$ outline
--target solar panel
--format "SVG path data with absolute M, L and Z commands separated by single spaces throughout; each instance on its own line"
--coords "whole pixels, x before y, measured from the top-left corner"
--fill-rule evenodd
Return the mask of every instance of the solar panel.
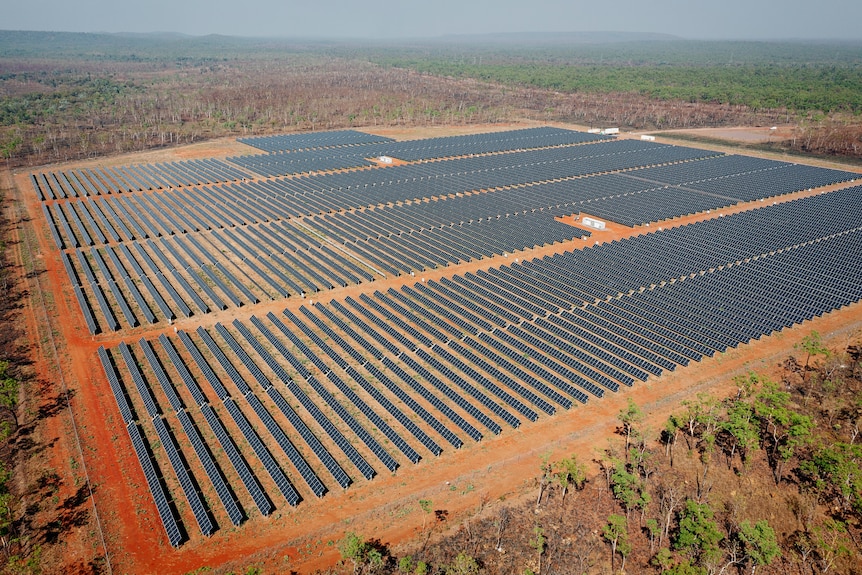
M 281 379 L 288 389 L 300 402 L 330 437 L 357 467 L 367 479 L 371 479 L 376 473 L 373 469 L 315 404 L 310 399 L 300 387 L 295 384 L 287 373 L 242 323 L 235 319 L 233 325 L 253 347 L 258 354 L 275 374 Z M 332 408 L 333 406 L 338 414 L 349 423 L 356 432 L 368 434 L 327 392 L 321 395 Z
M 204 377 L 210 385 L 213 390 L 221 400 L 229 396 L 228 392 L 191 339 L 184 331 L 178 331 L 177 335 L 192 357 L 199 370 L 203 373 Z M 203 406 L 204 402 L 199 399 L 199 404 Z
M 201 410 L 212 431 L 243 483 L 262 515 L 267 516 L 272 513 L 274 507 L 246 462 L 238 450 L 233 440 L 222 424 L 215 412 L 209 404 L 201 405 Z
M 215 529 L 215 525 L 210 517 L 209 511 L 206 507 L 197 490 L 193 478 L 186 468 L 172 435 L 161 417 L 157 417 L 153 421 L 162 446 L 166 453 L 201 531 L 206 536 L 211 535 Z
M 137 424 L 130 422 L 127 427 L 128 432 L 158 512 L 169 541 L 173 547 L 178 547 L 185 538 L 181 530 L 178 522 L 172 511 L 169 503 L 168 494 L 161 482 L 150 455 L 143 436 Z
M 369 363 L 364 366 L 367 371 L 399 399 L 403 403 L 445 439 L 456 448 L 460 448 L 463 442 L 434 416 L 424 408 L 380 370 L 374 365 Z M 433 452 L 436 444 L 422 432 L 418 434 L 414 432 L 418 439 Z M 402 424 L 406 426 L 406 417 L 402 415 L 403 420 L 399 419 Z M 416 431 L 421 431 L 410 422 Z
M 299 496 L 284 473 L 279 466 L 268 449 L 234 401 L 230 398 L 225 398 L 224 403 L 225 407 L 230 415 L 274 482 L 290 505 L 295 506 L 299 503 Z
M 347 487 L 351 480 L 303 421 L 277 391 L 273 389 L 271 383 L 245 352 L 221 324 L 216 324 L 215 328 L 244 365 L 252 374 L 261 386 L 273 400 L 294 428 L 332 474 L 342 487 Z M 325 492 L 325 488 L 294 445 L 261 403 L 252 390 L 246 386 L 245 396 L 292 462 L 317 496 L 322 496 Z
M 486 395 L 451 369 L 425 351 L 421 349 L 417 354 L 420 358 L 454 383 L 496 415 L 515 428 L 520 427 L 520 420 L 511 413 L 492 400 Z M 404 361 L 426 379 L 448 395 L 445 384 L 423 367 L 407 356 Z M 493 432 L 498 435 L 502 430 L 495 422 L 477 410 L 475 414 L 471 408 L 467 410 Z M 512 400 L 517 406 L 528 413 L 532 421 L 538 417 L 534 412 L 519 402 Z
M 118 347 L 125 363 L 126 367 L 130 374 L 137 390 L 144 403 L 145 408 L 150 418 L 158 417 L 161 413 L 149 388 L 144 380 L 137 363 L 131 354 L 130 348 L 125 342 L 121 342 Z
M 120 382 L 113 364 L 104 347 L 105 346 L 99 346 L 97 353 L 101 362 L 116 402 L 120 411 L 122 419 L 125 424 L 134 421 L 135 418 L 132 413 L 130 404 L 126 396 L 125 390 Z
M 199 460 L 214 488 L 232 523 L 237 526 L 243 522 L 244 516 L 242 511 L 232 495 L 229 487 L 216 463 L 212 458 L 208 449 L 185 409 L 177 412 L 177 416 Z
M 145 338 L 141 338 L 138 342 L 150 368 L 155 376 L 173 409 L 178 412 L 184 409 L 184 407 L 172 384 L 168 378 L 153 350 L 150 344 Z
M 474 441 L 480 441 L 483 436 L 477 429 L 458 414 L 439 398 L 422 385 L 413 377 L 388 358 L 384 358 L 383 364 L 397 376 L 402 381 L 410 387 L 439 411 L 469 435 Z

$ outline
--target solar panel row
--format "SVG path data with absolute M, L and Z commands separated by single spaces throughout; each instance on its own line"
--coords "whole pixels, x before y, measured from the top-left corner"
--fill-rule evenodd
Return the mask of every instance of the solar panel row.
M 202 327 L 197 334 L 221 368 L 216 373 L 187 333 L 177 335 L 211 390 L 202 391 L 169 338 L 160 339 L 170 364 L 197 404 L 262 513 L 271 512 L 271 505 L 244 458 L 210 406 L 208 396 L 218 396 L 253 452 L 290 503 L 300 499 L 266 444 L 272 440 L 285 446 L 286 433 L 248 383 L 247 371 L 306 440 L 332 455 L 273 384 L 269 373 L 281 380 L 329 439 L 362 471 L 363 455 L 318 405 L 321 399 L 371 452 L 393 469 L 397 464 L 371 435 L 380 432 L 412 462 L 420 456 L 376 411 L 379 407 L 433 454 L 443 451 L 426 431 L 432 429 L 456 448 L 462 441 L 440 421 L 443 416 L 478 441 L 482 436 L 473 421 L 498 434 L 500 420 L 517 427 L 519 415 L 535 421 L 539 411 L 551 415 L 562 406 L 627 385 L 862 299 L 860 188 L 852 188 L 598 246 L 388 291 L 299 308 L 312 327 L 288 311 L 289 327 L 270 312 L 267 316 L 275 331 L 253 316 L 250 321 L 316 395 L 308 395 L 240 321 L 232 325 L 266 363 L 264 372 L 223 325 L 214 327 L 231 350 L 224 352 Z M 77 263 L 65 253 L 63 263 L 77 288 L 81 277 L 113 281 L 116 272 L 125 277 L 167 262 L 187 273 L 178 249 L 198 266 L 224 273 L 231 258 L 245 258 L 273 247 L 257 223 L 198 237 L 181 230 L 186 223 L 156 213 L 141 200 L 115 203 L 149 235 L 170 234 L 168 252 L 154 251 L 154 241 L 90 251 L 97 273 L 79 250 Z M 141 406 L 156 427 L 168 423 L 128 345 L 118 345 L 134 402 L 130 402 L 109 355 L 102 347 L 99 354 L 124 421 L 137 429 L 132 403 Z M 694 154 L 686 162 L 652 169 L 651 177 L 660 177 L 660 168 L 689 188 L 791 173 L 792 167 L 750 162 L 708 168 L 707 177 L 693 180 L 693 165 L 712 162 Z M 146 366 L 186 431 L 184 402 L 148 341 L 140 340 Z M 604 167 L 645 152 L 645 157 L 679 159 L 675 151 L 629 144 L 603 155 L 578 157 Z M 433 261 L 433 243 L 408 230 L 417 240 L 399 247 L 423 265 Z M 78 206 L 64 208 L 65 229 L 93 226 Z M 252 424 L 221 381 L 229 378 L 258 416 Z M 263 204 L 252 209 L 237 205 L 234 220 L 250 222 L 268 212 Z M 412 225 L 394 209 L 368 225 Z M 359 412 L 352 418 L 329 389 L 337 389 Z M 832 181 L 836 173 L 811 172 L 809 182 Z M 290 349 L 295 349 L 327 378 L 320 380 Z M 53 177 L 68 196 L 76 180 Z M 178 446 L 167 426 L 157 434 L 167 433 L 166 449 Z M 333 285 L 336 279 L 320 271 L 318 279 Z M 452 174 L 451 181 L 468 182 L 472 176 Z M 653 186 L 627 172 L 622 178 Z M 421 221 L 430 234 L 443 228 Z M 359 385 L 355 390 L 345 383 L 342 373 Z M 489 223 L 488 217 L 475 221 L 477 230 Z M 364 417 L 373 427 L 369 432 L 357 418 Z M 48 179 L 33 178 L 39 191 Z M 573 168 L 572 159 L 554 160 Z M 225 199 L 228 191 L 211 192 Z M 475 257 L 463 251 L 456 257 Z

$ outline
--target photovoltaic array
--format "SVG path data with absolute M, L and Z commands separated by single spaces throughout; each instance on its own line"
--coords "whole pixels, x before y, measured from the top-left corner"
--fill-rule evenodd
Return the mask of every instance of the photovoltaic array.
M 558 219 L 583 212 L 631 227 L 851 181 L 853 173 L 547 128 L 419 142 L 393 142 L 351 131 L 248 140 L 248 144 L 274 152 L 249 158 L 315 153 L 320 158 L 390 154 L 407 164 L 332 172 L 323 161 L 307 175 L 276 176 L 235 158 L 223 163 L 220 182 L 145 187 L 158 169 L 137 167 L 139 187 L 131 189 L 85 170 L 33 175 L 31 179 L 90 333 L 116 331 L 129 342 L 99 348 L 99 358 L 119 410 L 109 417 L 127 429 L 171 545 L 254 518 L 399 469 L 545 418 L 562 417 L 576 406 L 859 301 L 862 290 L 862 186 L 851 186 L 786 202 L 762 201 L 747 211 L 665 229 L 583 249 L 568 249 L 561 244 L 590 234 Z M 487 265 L 425 281 L 414 274 L 487 258 Z M 313 294 L 313 301 L 259 314 L 257 303 Z M 134 330 L 176 318 L 183 328 L 140 339 Z M 204 321 L 211 310 L 248 308 L 234 321 Z M 515 258 L 526 249 L 560 243 L 554 255 Z M 406 275 L 398 287 L 378 288 L 380 278 Z M 340 296 L 333 287 L 361 285 L 358 295 Z

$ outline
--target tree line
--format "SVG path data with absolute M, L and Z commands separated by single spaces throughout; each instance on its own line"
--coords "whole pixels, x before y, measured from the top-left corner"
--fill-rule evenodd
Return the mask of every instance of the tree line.
M 769 109 L 787 109 L 794 113 L 818 112 L 822 113 L 845 112 L 856 115 L 862 112 L 862 68 L 853 67 L 792 65 L 779 66 L 767 64 L 717 66 L 667 65 L 635 66 L 615 64 L 573 64 L 566 62 L 544 63 L 513 61 L 509 62 L 476 64 L 471 62 L 446 60 L 424 60 L 402 61 L 396 58 L 388 61 L 390 65 L 414 69 L 420 72 L 441 76 L 465 77 L 511 85 L 521 85 L 566 92 L 614 93 L 619 92 L 635 93 L 654 99 L 746 106 L 754 110 Z
M 0 157 L 11 167 L 84 159 L 204 141 L 211 138 L 358 127 L 455 125 L 517 121 L 521 119 L 646 130 L 735 125 L 801 123 L 805 130 L 789 145 L 798 151 L 859 156 L 862 152 L 856 119 L 862 108 L 862 67 L 840 46 L 834 49 L 845 56 L 830 65 L 822 63 L 823 46 L 815 50 L 816 61 L 766 63 L 767 47 L 752 62 L 729 65 L 710 63 L 741 47 L 721 44 L 695 50 L 696 65 L 678 62 L 678 44 L 664 44 L 666 59 L 656 47 L 645 63 L 631 62 L 632 53 L 617 45 L 560 48 L 466 47 L 446 50 L 417 47 L 276 43 L 238 39 L 105 38 L 101 35 L 46 36 L 33 33 L 0 33 L 0 47 L 9 47 L 0 60 Z M 67 51 L 48 50 L 57 44 Z

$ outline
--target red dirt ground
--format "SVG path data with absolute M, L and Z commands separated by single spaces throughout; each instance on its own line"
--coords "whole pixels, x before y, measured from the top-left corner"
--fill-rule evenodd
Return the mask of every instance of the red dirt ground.
M 743 126 L 741 127 L 707 128 L 703 128 L 680 130 L 672 130 L 673 133 L 682 134 L 748 144 L 765 143 L 779 141 L 791 138 L 793 134 L 793 126 L 774 126 L 757 127 Z
M 92 339 L 86 331 L 57 252 L 43 224 L 38 200 L 30 189 L 27 172 L 15 175 L 18 192 L 35 227 L 47 274 L 41 284 L 54 299 L 53 318 L 61 363 L 58 367 L 39 339 L 41 315 L 36 301 L 28 307 L 26 317 L 39 372 L 49 380 L 61 369 L 67 385 L 75 392 L 72 405 L 106 540 L 114 573 L 184 573 L 204 565 L 226 570 L 261 564 L 266 572 L 307 572 L 332 565 L 339 559 L 336 543 L 347 530 L 374 537 L 398 550 L 416 537 L 424 519 L 417 500 L 432 499 L 435 508 L 448 510 L 448 526 L 457 527 L 462 519 L 483 509 L 522 497 L 531 487 L 539 469 L 540 457 L 548 453 L 553 458 L 575 453 L 586 462 L 615 430 L 615 417 L 631 396 L 657 426 L 682 399 L 707 390 L 717 393 L 732 387 L 731 376 L 750 369 L 761 370 L 777 363 L 803 337 L 815 329 L 838 348 L 862 328 L 862 304 L 857 304 L 694 365 L 564 413 L 466 445 L 459 451 L 447 450 L 440 456 L 328 495 L 319 500 L 306 500 L 296 509 L 284 507 L 268 518 L 256 517 L 238 530 L 225 526 L 209 539 L 194 538 L 176 551 L 169 547 L 142 474 L 120 421 L 94 350 L 100 345 L 112 345 L 122 338 L 114 333 Z M 218 141 L 183 149 L 112 159 L 113 164 L 233 155 L 247 149 L 231 141 Z M 53 464 L 66 481 L 64 489 L 71 489 L 77 472 L 68 464 L 77 452 L 66 425 L 54 420 L 43 433 L 60 438 L 50 450 Z M 258 305 L 176 322 L 176 328 L 209 324 L 235 316 L 266 313 L 310 303 L 299 299 Z M 609 224 L 607 231 L 595 232 L 587 242 L 579 241 L 509 255 L 509 259 L 533 257 L 649 231 Z M 380 134 L 403 139 L 507 129 L 528 125 L 496 125 L 453 129 L 375 130 Z M 100 553 L 90 535 L 72 534 L 59 573 Z M 418 277 L 389 279 L 327 292 L 321 299 L 327 300 L 422 280 Z M 506 257 L 435 270 L 423 275 L 428 279 L 506 263 Z M 665 222 L 663 228 L 751 207 L 747 206 Z M 135 333 L 150 338 L 173 329 L 167 326 Z

